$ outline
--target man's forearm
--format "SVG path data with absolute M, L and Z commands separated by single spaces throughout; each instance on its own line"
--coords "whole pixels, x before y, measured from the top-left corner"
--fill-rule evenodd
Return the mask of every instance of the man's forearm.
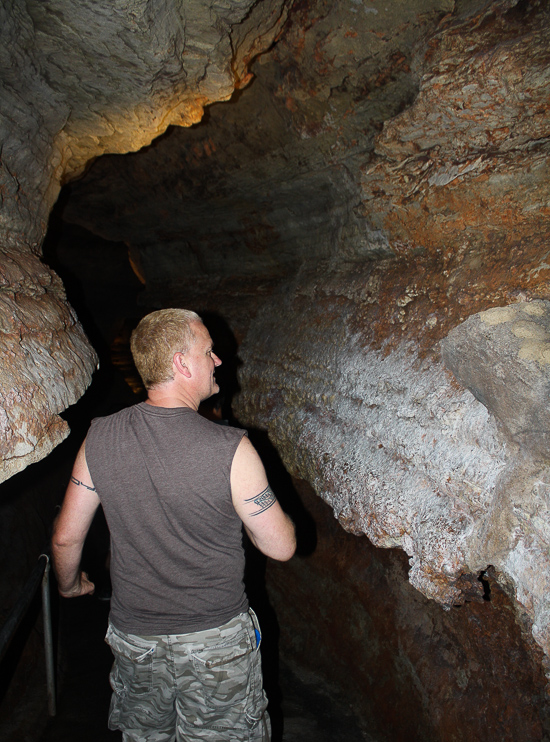
M 289 516 L 281 511 L 277 529 L 270 529 L 263 533 L 254 533 L 249 526 L 245 523 L 245 530 L 254 546 L 267 556 L 280 561 L 287 561 L 294 555 L 296 548 L 296 536 L 294 523 Z
M 84 543 L 95 513 L 99 505 L 99 500 L 89 473 L 85 457 L 84 443 L 79 450 L 61 510 L 54 524 L 52 539 L 52 556 L 60 594 L 66 597 L 74 597 L 94 592 L 94 586 L 89 581 L 86 574 L 80 571 L 80 564 Z
M 82 551 L 81 547 L 74 545 L 60 544 L 56 543 L 54 538 L 52 541 L 52 554 L 54 569 L 56 575 L 60 593 L 68 593 L 78 584 L 80 573 L 80 563 Z
M 64 597 L 77 597 L 81 595 L 90 594 L 94 592 L 94 585 L 88 580 L 88 575 L 80 570 L 80 563 L 82 552 L 82 545 L 74 544 L 66 544 L 56 543 L 55 536 L 52 540 L 52 554 L 54 569 L 57 579 L 59 593 Z

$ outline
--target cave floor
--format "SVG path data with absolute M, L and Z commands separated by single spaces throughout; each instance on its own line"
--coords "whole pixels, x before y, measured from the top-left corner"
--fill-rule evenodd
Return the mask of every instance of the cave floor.
M 103 640 L 107 623 L 109 603 L 95 598 L 85 598 L 81 600 L 61 601 L 59 620 L 61 665 L 59 675 L 62 680 L 58 689 L 57 714 L 32 733 L 14 733 L 7 742 L 108 742 L 122 739 L 122 734 L 107 730 L 107 718 L 110 694 L 108 675 L 112 660 L 110 650 Z M 278 670 L 278 694 L 281 700 L 271 711 L 273 725 L 273 742 L 382 742 L 382 738 L 373 736 L 363 728 L 353 712 L 325 681 L 311 673 L 289 668 L 287 663 L 281 663 Z M 42 711 L 45 712 L 45 701 L 42 697 Z

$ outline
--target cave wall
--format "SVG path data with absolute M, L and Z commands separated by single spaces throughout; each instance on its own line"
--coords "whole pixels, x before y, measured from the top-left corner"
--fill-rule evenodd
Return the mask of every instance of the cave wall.
M 0 112 L 5 142 L 2 151 L 4 276 L 5 356 L 15 359 L 3 370 L 5 477 L 47 452 L 67 431 L 58 415 L 87 385 L 96 359 L 54 273 L 40 262 L 40 242 L 61 183 L 82 175 L 68 185 L 64 218 L 108 240 L 126 243 L 133 268 L 145 283 L 144 308 L 178 305 L 215 313 L 228 323 L 240 346 L 240 392 L 233 409 L 242 424 L 267 431 L 290 473 L 311 485 L 341 526 L 361 542 L 393 549 L 384 567 L 407 575 L 419 612 L 453 633 L 448 666 L 457 666 L 470 622 L 479 623 L 476 643 L 494 620 L 507 620 L 502 642 L 530 664 L 518 683 L 526 690 L 513 728 L 543 729 L 540 667 L 547 670 L 550 651 L 548 472 L 548 407 L 550 308 L 548 249 L 548 179 L 550 14 L 546 3 L 533 1 L 310 2 L 206 5 L 116 3 L 108 17 L 101 2 L 68 8 L 51 0 L 46 3 L 11 3 L 2 9 L 9 61 Z M 499 689 L 498 709 L 505 709 L 515 678 L 512 659 L 498 666 L 494 642 L 486 653 L 495 685 L 488 691 L 489 674 L 447 677 L 448 699 L 418 684 L 426 733 L 459 740 L 430 712 L 429 703 L 466 710 L 478 682 L 487 701 Z M 498 618 L 489 620 L 478 575 L 491 569 Z M 370 548 L 347 547 L 346 566 L 361 591 L 360 567 Z M 398 660 L 415 666 L 400 676 L 423 675 L 419 649 Z M 294 601 L 310 578 L 307 568 L 295 567 Z M 398 637 L 413 630 L 392 616 Z M 372 678 L 362 676 L 362 690 L 375 687 Z M 366 592 L 357 604 L 369 614 Z M 17 47 L 15 28 L 25 29 Z
M 68 426 L 59 414 L 78 399 L 89 384 L 97 359 L 55 273 L 41 261 L 41 247 L 51 210 L 63 183 L 81 174 L 92 160 L 105 152 L 137 151 L 172 125 L 187 126 L 199 121 L 207 104 L 230 97 L 235 89 L 247 82 L 249 59 L 271 43 L 287 13 L 284 2 L 252 7 L 253 3 L 238 1 L 217 5 L 204 2 L 93 1 L 85 3 L 9 0 L 0 7 L 0 48 L 2 72 L 0 76 L 0 206 L 2 375 L 0 385 L 1 481 L 48 454 L 68 433 Z
M 146 301 L 154 305 L 180 304 L 222 313 L 241 342 L 241 393 L 234 407 L 241 422 L 267 431 L 291 472 L 311 483 L 344 527 L 382 547 L 400 547 L 410 556 L 412 585 L 447 608 L 480 593 L 477 575 L 491 564 L 531 623 L 534 637 L 547 656 L 550 651 L 550 612 L 547 600 L 548 486 L 547 409 L 549 316 L 548 265 L 548 114 L 550 18 L 546 4 L 534 2 L 390 4 L 296 3 L 276 44 L 253 64 L 254 81 L 229 103 L 212 106 L 204 123 L 189 130 L 175 130 L 139 155 L 102 158 L 72 190 L 65 216 L 107 238 L 128 241 L 134 262 L 146 277 Z
M 493 565 L 532 621 L 534 637 L 547 655 L 550 650 L 547 595 L 548 492 L 547 404 L 549 375 L 545 353 L 548 336 L 547 210 L 548 196 L 548 15 L 546 9 L 524 6 L 441 25 L 422 52 L 419 91 L 412 105 L 385 125 L 375 140 L 372 159 L 361 167 L 363 212 L 386 239 L 394 258 L 349 266 L 335 260 L 304 268 L 262 309 L 243 344 L 243 391 L 238 408 L 244 420 L 267 428 L 290 469 L 310 481 L 345 527 L 381 546 L 400 546 L 411 558 L 410 580 L 420 591 L 447 606 L 462 602 L 473 588 L 469 576 Z M 506 310 L 488 309 L 517 301 Z M 446 350 L 442 363 L 441 340 Z
M 527 625 L 519 626 L 513 601 L 499 586 L 492 569 L 484 574 L 485 596 L 445 611 L 412 587 L 408 579 L 409 563 L 402 549 L 378 549 L 366 538 L 346 533 L 308 484 L 294 479 L 294 500 L 298 499 L 316 525 L 316 548 L 304 546 L 302 553 L 288 564 L 268 564 L 268 592 L 278 620 L 277 652 L 301 667 L 322 673 L 333 682 L 374 739 L 392 742 L 423 742 L 427 740 L 525 742 L 548 739 L 550 723 L 541 654 Z M 269 613 L 266 609 L 264 622 L 269 626 Z M 274 640 L 268 633 L 263 641 Z

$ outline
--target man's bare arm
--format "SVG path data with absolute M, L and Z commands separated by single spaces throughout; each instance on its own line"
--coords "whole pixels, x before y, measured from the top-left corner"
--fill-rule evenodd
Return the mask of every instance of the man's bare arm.
M 245 435 L 236 451 L 231 470 L 231 486 L 233 503 L 236 511 L 241 519 L 252 542 L 262 553 L 277 560 L 286 561 L 292 557 L 296 548 L 295 528 L 291 520 L 283 511 L 268 483 L 266 473 L 260 458 L 250 441 Z
M 85 444 L 83 444 L 77 456 L 61 510 L 54 524 L 52 540 L 52 554 L 54 567 L 57 578 L 59 593 L 64 597 L 75 597 L 93 593 L 95 588 L 85 572 L 80 571 L 80 564 L 83 546 L 95 513 L 100 503 L 89 472 L 85 456 Z

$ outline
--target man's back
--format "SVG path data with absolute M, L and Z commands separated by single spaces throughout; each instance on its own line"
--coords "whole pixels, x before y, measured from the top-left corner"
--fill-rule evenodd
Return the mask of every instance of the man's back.
M 189 408 L 161 408 L 142 403 L 105 418 L 95 419 L 86 440 L 86 458 L 93 481 L 105 512 L 112 539 L 112 571 L 113 593 L 110 618 L 119 629 L 136 634 L 192 632 L 220 625 L 248 607 L 243 587 L 244 556 L 242 546 L 242 523 L 232 504 L 230 481 L 231 464 L 245 431 L 209 422 Z

